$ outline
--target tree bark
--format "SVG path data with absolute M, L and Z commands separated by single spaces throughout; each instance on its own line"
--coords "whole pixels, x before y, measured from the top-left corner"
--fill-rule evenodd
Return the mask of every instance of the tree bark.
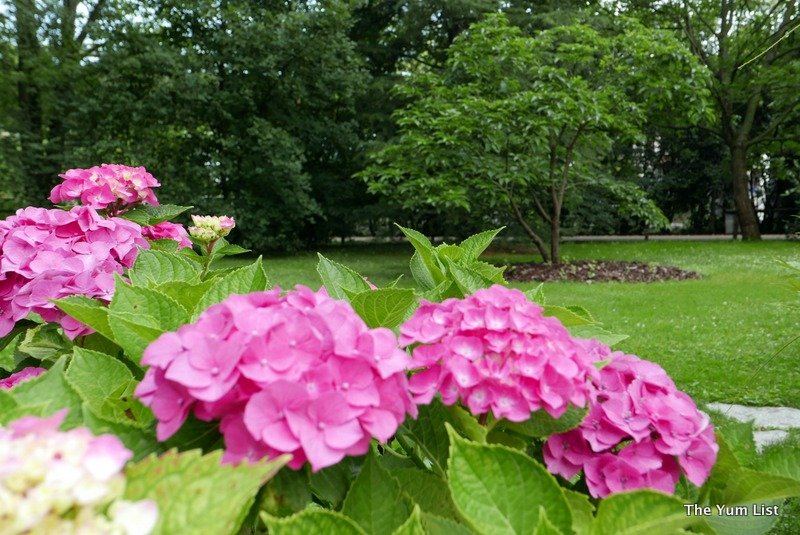
M 755 208 L 749 193 L 749 184 L 746 148 L 740 144 L 734 144 L 729 147 L 731 155 L 731 172 L 733 184 L 733 192 L 734 202 L 743 240 L 760 240 L 761 236 Z
M 540 236 L 531 228 L 515 201 L 511 198 L 509 199 L 512 210 L 512 212 L 520 225 L 536 247 L 543 259 L 544 263 L 550 263 L 551 259 L 544 242 Z

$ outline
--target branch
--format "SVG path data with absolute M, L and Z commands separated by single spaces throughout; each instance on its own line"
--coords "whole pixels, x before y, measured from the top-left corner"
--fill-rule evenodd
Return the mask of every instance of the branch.
M 82 28 L 76 40 L 76 44 L 80 47 L 83 43 L 87 36 L 89 27 L 99 18 L 102 10 L 107 0 L 98 0 L 94 7 L 90 12 L 86 22 Z
M 768 140 L 778 127 L 790 117 L 798 106 L 800 106 L 800 97 L 799 97 L 783 110 L 785 111 L 772 120 L 763 132 L 749 141 L 748 146 L 756 144 Z

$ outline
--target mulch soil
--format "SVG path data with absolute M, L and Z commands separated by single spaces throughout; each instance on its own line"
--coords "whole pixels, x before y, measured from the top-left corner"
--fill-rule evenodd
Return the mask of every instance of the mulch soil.
M 598 282 L 653 282 L 669 280 L 687 280 L 701 278 L 698 273 L 670 266 L 652 265 L 639 262 L 617 261 L 577 261 L 556 265 L 533 263 L 511 264 L 505 272 L 505 278 L 510 281 L 526 282 L 531 281 L 543 282 L 560 281 L 583 282 L 589 283 Z

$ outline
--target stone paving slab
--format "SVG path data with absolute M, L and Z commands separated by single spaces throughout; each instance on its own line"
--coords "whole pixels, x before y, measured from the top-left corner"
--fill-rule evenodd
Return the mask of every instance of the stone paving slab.
M 751 407 L 739 405 L 722 403 L 709 403 L 708 408 L 719 412 L 733 419 L 744 422 L 753 421 L 755 429 L 754 436 L 757 450 L 761 451 L 765 446 L 784 441 L 788 436 L 788 429 L 795 428 L 800 429 L 800 409 L 785 407 Z

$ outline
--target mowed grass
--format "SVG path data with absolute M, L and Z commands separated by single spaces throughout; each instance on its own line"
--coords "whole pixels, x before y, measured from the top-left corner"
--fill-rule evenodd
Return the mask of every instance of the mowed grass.
M 789 287 L 789 273 L 777 260 L 800 261 L 800 244 L 789 242 L 746 243 L 730 241 L 704 242 L 647 242 L 566 243 L 563 247 L 564 259 L 633 260 L 674 266 L 699 272 L 703 276 L 700 280 L 650 283 L 546 283 L 544 289 L 549 303 L 563 305 L 573 304 L 585 307 L 611 331 L 630 335 L 615 348 L 660 363 L 681 388 L 700 401 L 718 401 L 757 405 L 782 405 L 800 407 L 800 341 L 787 345 L 800 331 L 798 296 Z M 322 251 L 328 257 L 356 269 L 378 285 L 385 284 L 403 274 L 402 286 L 413 286 L 407 265 L 411 254 L 410 244 L 333 247 Z M 301 253 L 296 255 L 266 258 L 265 267 L 272 282 L 286 288 L 300 283 L 316 288 L 321 285 L 315 269 L 317 253 Z M 531 254 L 489 253 L 485 258 L 496 263 L 531 261 L 538 258 Z M 526 290 L 535 284 L 513 284 Z

